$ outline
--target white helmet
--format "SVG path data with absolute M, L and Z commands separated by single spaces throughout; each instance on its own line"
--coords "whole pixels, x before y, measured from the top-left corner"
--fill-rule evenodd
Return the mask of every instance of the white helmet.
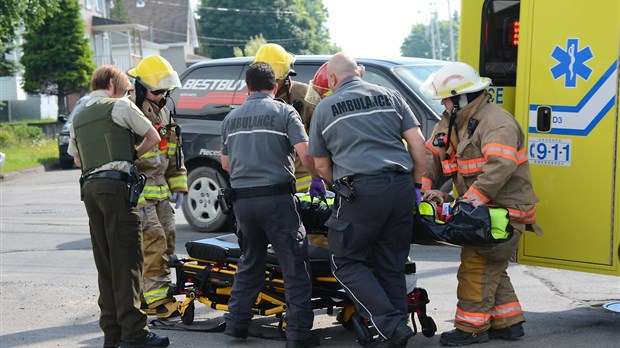
M 480 77 L 476 70 L 466 63 L 456 62 L 447 65 L 430 75 L 421 87 L 422 92 L 431 98 L 437 100 L 465 94 L 480 91 L 488 87 L 491 83 L 491 79 L 484 77 Z

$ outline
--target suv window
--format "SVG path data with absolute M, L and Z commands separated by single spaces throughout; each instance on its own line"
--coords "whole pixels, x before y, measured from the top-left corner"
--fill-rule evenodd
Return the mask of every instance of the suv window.
M 246 97 L 245 90 L 245 82 L 244 77 L 241 77 L 241 66 L 237 65 L 235 66 L 215 66 L 198 68 L 192 71 L 189 77 L 182 81 L 182 87 L 173 92 L 173 99 L 178 100 L 178 104 L 176 106 L 178 114 L 185 117 L 202 118 L 212 120 L 223 120 L 231 109 L 231 105 L 237 105 L 242 104 Z

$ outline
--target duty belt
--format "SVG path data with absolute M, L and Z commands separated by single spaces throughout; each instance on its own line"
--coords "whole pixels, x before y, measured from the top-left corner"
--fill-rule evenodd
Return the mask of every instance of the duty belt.
M 389 172 L 384 172 L 376 174 L 370 175 L 361 174 L 357 174 L 349 176 L 352 182 L 359 181 L 366 179 L 379 178 L 386 177 L 403 175 L 407 174 L 411 174 L 407 172 L 397 171 L 391 171 Z
M 234 189 L 234 199 L 245 198 L 250 198 L 264 196 L 283 194 L 293 194 L 295 191 L 295 182 L 283 184 L 278 184 L 274 185 L 246 188 Z
M 121 181 L 125 181 L 125 182 L 129 181 L 129 174 L 125 172 L 113 171 L 100 171 L 102 172 L 97 172 L 89 175 L 84 178 L 84 180 L 99 179 L 108 179 Z

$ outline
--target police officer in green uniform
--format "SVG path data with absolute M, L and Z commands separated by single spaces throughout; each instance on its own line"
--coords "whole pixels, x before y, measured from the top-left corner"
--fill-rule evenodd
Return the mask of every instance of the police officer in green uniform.
M 313 156 L 318 173 L 327 181 L 335 181 L 332 187 L 337 193 L 337 206 L 327 222 L 329 248 L 331 252 L 332 273 L 354 302 L 358 313 L 370 321 L 380 334 L 379 346 L 392 347 L 403 347 L 414 333 L 405 321 L 407 311 L 406 288 L 403 271 L 409 252 L 413 222 L 413 212 L 416 189 L 414 182 L 420 184 L 425 162 L 424 140 L 418 122 L 405 101 L 397 92 L 360 80 L 361 70 L 354 58 L 345 53 L 338 53 L 331 58 L 327 66 L 328 85 L 333 92 L 317 105 L 312 118 L 308 153 Z M 374 270 L 367 266 L 366 261 L 369 255 L 374 262 Z
M 228 114 L 222 123 L 222 166 L 229 173 L 234 195 L 233 207 L 238 227 L 237 232 L 243 252 L 239 261 L 228 306 L 229 312 L 225 316 L 227 326 L 225 334 L 238 338 L 246 338 L 253 314 L 251 310 L 263 285 L 265 277 L 265 261 L 268 243 L 272 245 L 283 272 L 286 304 L 286 348 L 299 348 L 319 346 L 319 338 L 311 333 L 313 318 L 311 303 L 312 284 L 309 265 L 306 232 L 297 212 L 294 194 L 295 188 L 294 160 L 296 151 L 302 162 L 317 181 L 321 181 L 317 175 L 311 158 L 307 154 L 307 136 L 299 115 L 293 107 L 275 100 L 276 78 L 273 68 L 264 61 L 251 64 L 246 74 L 246 81 L 250 94 L 245 103 Z
M 129 80 L 122 70 L 115 66 L 103 65 L 94 72 L 91 83 L 93 91 L 85 108 L 76 115 L 71 130 L 71 139 L 68 150 L 82 171 L 81 187 L 85 206 L 89 219 L 90 233 L 95 263 L 98 271 L 100 326 L 104 333 L 104 347 L 167 347 L 170 339 L 148 331 L 146 314 L 140 310 L 140 299 L 143 265 L 142 241 L 139 210 L 130 204 L 128 187 L 137 181 L 133 164 L 134 159 L 143 154 L 160 141 L 158 133 L 137 107 L 124 96 L 131 87 Z M 145 137 L 136 149 L 136 136 Z

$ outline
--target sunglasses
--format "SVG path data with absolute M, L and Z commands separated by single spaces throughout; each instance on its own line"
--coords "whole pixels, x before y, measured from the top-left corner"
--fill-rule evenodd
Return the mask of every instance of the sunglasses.
M 151 93 L 157 96 L 163 94 L 167 93 L 170 91 L 168 90 L 154 90 L 156 91 L 151 91 Z

